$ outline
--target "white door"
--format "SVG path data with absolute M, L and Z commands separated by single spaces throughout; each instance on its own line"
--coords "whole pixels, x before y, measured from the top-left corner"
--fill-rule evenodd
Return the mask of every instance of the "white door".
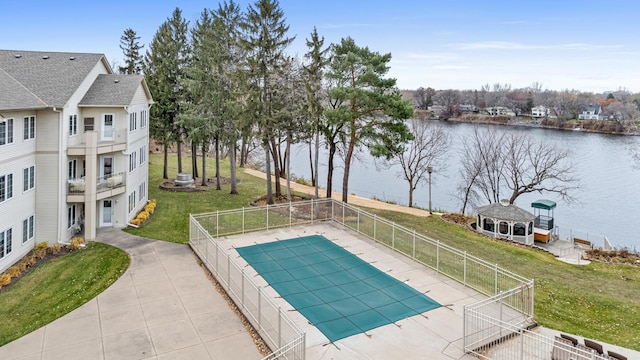
M 114 136 L 113 135 L 114 130 L 113 126 L 114 116 L 113 114 L 104 114 L 102 118 L 101 131 L 101 140 L 105 140 L 108 141 L 113 140 Z
M 112 200 L 103 200 L 101 201 L 100 212 L 100 227 L 103 227 L 112 226 Z

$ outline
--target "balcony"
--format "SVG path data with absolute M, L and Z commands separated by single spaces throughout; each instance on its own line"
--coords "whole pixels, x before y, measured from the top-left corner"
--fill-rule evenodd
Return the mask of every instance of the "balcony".
M 69 137 L 68 155 L 74 155 L 76 156 L 87 155 L 87 149 L 96 148 L 96 154 L 103 154 L 127 150 L 126 149 L 128 130 L 126 129 L 114 129 L 108 132 L 102 131 L 86 131 L 81 134 L 80 137 Z
M 96 194 L 97 196 L 95 200 L 99 200 L 124 193 L 125 189 L 126 178 L 125 173 L 118 173 L 99 177 L 96 182 Z M 86 178 L 68 179 L 67 198 L 67 202 L 84 202 L 87 189 Z

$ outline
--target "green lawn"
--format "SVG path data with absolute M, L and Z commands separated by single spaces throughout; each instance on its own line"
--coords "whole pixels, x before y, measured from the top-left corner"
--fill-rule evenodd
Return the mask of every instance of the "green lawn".
M 189 213 L 193 214 L 248 207 L 250 202 L 265 194 L 266 182 L 250 175 L 246 175 L 242 169 L 238 167 L 237 176 L 241 182 L 238 187 L 239 195 L 230 195 L 230 185 L 223 185 L 221 190 L 215 190 L 215 186 L 211 186 L 200 192 L 171 192 L 162 190 L 158 187 L 162 183 L 163 163 L 162 154 L 150 154 L 149 159 L 149 199 L 157 199 L 157 207 L 152 219 L 140 229 L 129 228 L 125 231 L 135 235 L 177 243 L 188 244 L 189 226 Z M 169 177 L 175 178 L 177 171 L 176 155 L 170 155 L 169 168 Z M 207 177 L 213 178 L 216 160 L 210 158 L 207 162 Z M 221 175 L 229 177 L 229 165 L 227 160 L 221 163 Z M 191 172 L 191 165 L 190 158 L 184 158 L 183 163 L 183 172 Z M 199 169 L 201 164 L 201 157 L 198 161 Z M 284 189 L 284 181 L 282 183 Z
M 551 328 L 634 349 L 640 350 L 640 268 L 626 265 L 613 265 L 594 263 L 587 266 L 577 266 L 563 263 L 546 253 L 493 240 L 479 235 L 463 227 L 447 223 L 436 217 L 426 219 L 396 212 L 368 209 L 372 212 L 429 236 L 528 278 L 534 278 L 536 283 L 535 302 L 535 317 L 540 324 Z M 239 168 L 238 175 L 242 182 L 239 187 L 240 195 L 229 195 L 229 186 L 223 186 L 221 192 L 211 188 L 204 192 L 190 193 L 170 193 L 159 189 L 162 173 L 162 155 L 150 155 L 149 197 L 158 199 L 158 207 L 156 213 L 149 223 L 139 229 L 127 229 L 131 233 L 152 238 L 181 243 L 188 243 L 188 214 L 247 207 L 249 202 L 265 193 L 264 181 L 244 174 Z M 176 176 L 175 157 L 171 157 L 171 163 L 170 176 Z M 225 161 L 222 168 L 222 174 L 228 177 L 228 165 Z M 208 163 L 213 170 L 213 159 Z M 184 164 L 191 164 L 187 158 Z
M 0 346 L 29 333 L 47 324 L 84 304 L 99 294 L 112 284 L 122 275 L 129 265 L 129 257 L 124 251 L 103 243 L 89 243 L 85 249 L 75 251 L 70 254 L 46 262 L 21 279 L 0 296 Z

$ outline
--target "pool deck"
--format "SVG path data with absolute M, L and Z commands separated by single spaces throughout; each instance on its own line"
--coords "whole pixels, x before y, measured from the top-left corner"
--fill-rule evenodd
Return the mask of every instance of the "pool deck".
M 355 335 L 331 343 L 328 339 L 305 318 L 283 299 L 249 266 L 245 270 L 271 297 L 306 335 L 307 359 L 362 359 L 385 358 L 411 359 L 415 358 L 436 359 L 476 359 L 463 353 L 462 346 L 463 324 L 463 306 L 487 298 L 477 292 L 424 266 L 382 245 L 373 242 L 353 232 L 331 223 L 324 223 L 315 225 L 297 227 L 225 237 L 218 239 L 229 249 L 317 234 L 322 235 L 384 272 L 418 290 L 443 305 L 442 307 Z M 240 266 L 248 265 L 238 254 L 234 259 Z

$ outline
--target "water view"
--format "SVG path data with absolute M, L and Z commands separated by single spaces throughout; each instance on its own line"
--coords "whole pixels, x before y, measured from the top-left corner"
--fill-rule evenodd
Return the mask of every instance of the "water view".
M 534 128 L 481 125 L 497 131 L 524 132 L 538 141 L 570 149 L 576 177 L 580 182 L 580 189 L 571 193 L 578 201 L 568 204 L 555 194 L 547 193 L 543 194 L 533 193 L 521 195 L 515 204 L 533 213 L 530 203 L 541 198 L 556 201 L 555 222 L 563 239 L 573 236 L 586 237 L 598 246 L 602 246 L 602 237 L 606 236 L 614 246 L 640 250 L 640 240 L 633 229 L 635 224 L 640 223 L 640 214 L 637 203 L 640 199 L 640 162 L 633 159 L 633 151 L 640 151 L 640 138 L 632 136 L 618 136 Z M 399 166 L 386 167 L 362 151 L 352 167 L 348 192 L 364 197 L 390 201 L 403 205 L 408 204 L 408 183 L 401 178 Z M 474 124 L 441 122 L 451 139 L 451 145 L 445 167 L 434 169 L 432 184 L 432 204 L 434 209 L 453 212 L 461 210 L 461 202 L 456 196 L 455 190 L 459 182 L 460 150 L 463 137 L 471 134 Z M 307 145 L 298 145 L 292 153 L 292 173 L 307 180 L 311 178 Z M 428 185 L 424 184 L 414 191 L 414 206 L 428 208 Z M 320 155 L 320 187 L 326 187 L 326 151 Z M 333 186 L 334 191 L 341 191 L 343 168 L 335 168 Z M 342 166 L 342 160 L 337 159 L 338 166 Z

